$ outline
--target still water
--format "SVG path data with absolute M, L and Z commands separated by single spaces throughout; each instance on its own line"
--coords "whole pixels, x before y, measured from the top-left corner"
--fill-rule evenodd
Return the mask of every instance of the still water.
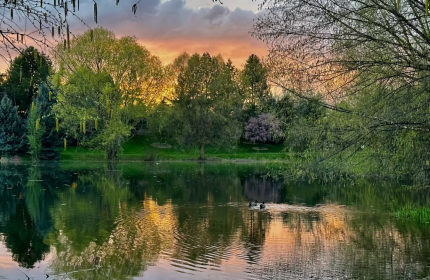
M 429 205 L 430 191 L 386 182 L 339 182 L 328 184 L 301 182 L 288 182 L 266 178 L 267 167 L 262 165 L 178 163 L 130 163 L 107 166 L 101 163 L 82 165 L 68 163 L 59 165 L 15 165 L 0 166 L 0 279 L 293 279 L 430 279 L 430 227 L 395 218 L 392 212 L 404 205 Z M 248 209 L 248 201 L 255 199 L 267 202 L 267 210 Z

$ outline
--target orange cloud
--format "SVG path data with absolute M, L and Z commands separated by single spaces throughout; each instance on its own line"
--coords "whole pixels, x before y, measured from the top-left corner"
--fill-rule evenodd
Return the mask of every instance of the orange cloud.
M 189 6 L 185 0 L 148 0 L 140 2 L 136 16 L 130 13 L 130 4 L 121 2 L 117 7 L 114 1 L 109 1 L 100 6 L 99 17 L 99 25 L 113 31 L 118 36 L 135 36 L 142 45 L 146 46 L 151 53 L 160 57 L 165 64 L 169 63 L 179 54 L 185 51 L 191 54 L 208 52 L 212 55 L 220 54 L 226 59 L 230 58 L 237 67 L 241 67 L 252 53 L 261 56 L 267 55 L 267 48 L 263 42 L 257 40 L 250 35 L 256 15 L 251 6 L 245 5 L 243 1 L 241 8 L 216 4 L 209 0 L 201 2 L 204 7 L 196 8 L 197 1 L 190 0 L 193 5 Z M 82 3 L 78 16 L 92 28 L 96 26 L 93 19 L 93 13 L 91 3 Z M 68 18 L 73 34 L 80 34 L 88 29 L 77 18 Z M 7 67 L 6 62 L 0 61 L 0 69 L 4 71 Z

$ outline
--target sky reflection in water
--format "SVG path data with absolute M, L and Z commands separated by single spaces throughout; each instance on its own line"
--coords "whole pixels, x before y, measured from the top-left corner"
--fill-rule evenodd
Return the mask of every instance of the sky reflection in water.
M 27 165 L 1 167 L 0 174 L 0 279 L 46 279 L 46 273 L 49 279 L 314 279 L 354 279 L 358 278 L 381 279 L 419 279 L 430 275 L 430 227 L 396 219 L 389 213 L 405 204 L 426 205 L 430 197 L 428 190 L 396 187 L 393 183 L 360 181 L 353 184 L 311 184 L 303 182 L 292 183 L 262 178 L 266 171 L 265 166 L 253 165 L 178 163 L 145 164 L 135 163 L 109 166 L 97 164 L 83 168 L 72 164 L 35 166 Z M 268 210 L 248 210 L 247 201 L 255 199 L 268 201 Z

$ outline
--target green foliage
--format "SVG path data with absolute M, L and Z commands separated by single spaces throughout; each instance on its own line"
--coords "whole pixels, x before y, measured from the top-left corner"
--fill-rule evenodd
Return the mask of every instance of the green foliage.
M 421 207 L 414 207 L 408 206 L 410 207 L 404 207 L 399 210 L 395 212 L 395 216 L 401 219 L 411 220 L 409 221 L 417 222 L 421 224 L 430 223 L 430 208 L 425 206 Z
M 90 147 L 96 147 L 100 149 L 105 150 L 108 155 L 116 155 L 116 152 L 111 151 L 113 142 L 106 139 L 102 139 L 103 136 L 115 137 L 104 132 L 106 129 L 113 133 L 117 130 L 109 126 L 113 124 L 116 125 L 119 120 L 121 122 L 124 110 L 121 107 L 122 101 L 120 92 L 114 84 L 111 77 L 108 73 L 104 72 L 93 73 L 92 71 L 83 68 L 79 68 L 74 75 L 70 75 L 67 83 L 58 97 L 60 102 L 55 106 L 55 110 L 61 122 L 61 126 L 67 131 L 68 135 L 80 140 L 82 145 Z M 113 141 L 119 145 L 115 147 L 117 152 L 121 147 L 124 142 Z M 122 133 L 121 131 L 118 139 L 122 139 Z M 124 127 L 131 129 L 124 122 Z
M 242 90 L 244 91 L 246 98 L 246 105 L 245 109 L 246 115 L 246 119 L 252 116 L 257 116 L 260 112 L 266 111 L 264 107 L 266 100 L 270 97 L 270 93 L 269 88 L 267 82 L 268 74 L 268 70 L 262 64 L 259 57 L 252 53 L 246 61 L 244 68 L 241 73 L 240 78 Z
M 42 116 L 42 108 L 36 104 L 29 110 L 27 121 L 27 136 L 29 147 L 29 153 L 31 156 L 33 161 L 39 161 L 42 151 L 42 137 L 45 132 L 45 127 L 41 124 L 40 120 Z
M 52 64 L 50 59 L 46 54 L 39 52 L 34 47 L 29 47 L 13 60 L 8 70 L 7 69 L 8 78 L 3 84 L 4 89 L 13 101 L 18 107 L 18 112 L 26 112 L 30 106 L 33 98 L 36 96 L 39 86 L 45 81 L 50 74 Z
M 44 132 L 41 138 L 41 145 L 40 160 L 58 160 L 60 155 L 57 147 L 60 147 L 62 143 L 61 132 L 56 130 L 56 116 L 54 115 L 53 108 L 57 101 L 57 91 L 53 89 L 48 87 L 46 83 L 42 83 L 39 88 L 39 92 L 40 92 L 34 100 L 35 106 L 39 107 L 40 117 L 40 125 L 44 128 Z
M 422 55 L 428 44 L 429 24 L 427 14 L 427 1 L 350 1 L 333 0 L 327 1 L 268 1 L 265 15 L 259 18 L 255 26 L 255 35 L 272 46 L 268 60 L 272 79 L 277 86 L 307 100 L 309 89 L 320 92 L 324 98 L 315 104 L 334 110 L 321 117 L 302 118 L 295 134 L 288 137 L 289 141 L 304 158 L 313 160 L 327 167 L 333 165 L 347 173 L 374 174 L 417 180 L 426 185 L 429 181 L 430 153 L 428 149 L 430 128 L 429 115 L 430 101 L 428 72 L 429 56 Z
M 132 126 L 126 124 L 119 119 L 115 118 L 116 119 L 111 120 L 106 123 L 106 127 L 94 139 L 93 143 L 100 143 L 100 146 L 105 150 L 108 159 L 114 159 L 117 157 L 117 153 L 121 151 L 124 143 L 127 141 L 131 134 Z
M 55 110 L 69 136 L 76 138 L 82 146 L 104 150 L 109 159 L 115 158 L 132 131 L 146 116 L 147 108 L 153 105 L 158 99 L 160 93 L 164 86 L 164 70 L 159 59 L 148 52 L 145 48 L 138 44 L 136 38 L 130 37 L 116 38 L 113 32 L 99 27 L 74 38 L 71 42 L 70 50 L 64 52 L 59 45 L 58 50 L 61 56 L 55 57 L 61 66 L 61 59 L 63 59 L 76 70 L 63 69 L 62 78 L 65 82 L 61 92 L 58 97 L 61 105 L 56 106 Z
M 281 130 L 285 132 L 287 131 L 288 127 L 291 123 L 295 117 L 295 103 L 292 97 L 287 94 L 283 94 L 280 98 L 276 99 L 272 98 L 267 100 L 267 107 L 269 108 L 268 112 L 274 115 L 280 122 Z
M 226 65 L 219 57 L 212 57 L 206 53 L 201 56 L 195 53 L 188 61 L 186 69 L 180 73 L 176 90 L 177 98 L 173 103 L 177 118 L 173 120 L 177 125 L 176 136 L 177 141 L 182 145 L 187 146 L 196 146 L 200 148 L 200 158 L 204 159 L 204 147 L 208 145 L 219 146 L 228 146 L 235 145 L 240 137 L 241 131 L 240 115 L 243 102 L 242 97 L 234 81 L 236 71 L 229 61 Z
M 159 140 L 163 142 L 173 140 L 175 136 L 177 127 L 175 122 L 179 117 L 174 115 L 178 112 L 173 106 L 163 102 L 158 105 L 154 107 L 150 114 L 148 116 L 147 121 L 147 125 L 148 129 L 152 135 L 156 135 Z
M 0 105 L 0 151 L 1 155 L 6 157 L 16 155 L 24 147 L 25 143 L 25 130 L 22 124 L 21 118 L 18 114 L 16 105 L 14 107 L 10 98 L 6 95 L 2 97 Z
M 72 76 L 77 69 L 84 69 L 90 73 L 104 73 L 110 76 L 115 86 L 121 91 L 123 105 L 130 106 L 142 103 L 148 105 L 156 102 L 164 85 L 166 77 L 161 62 L 159 58 L 150 54 L 146 48 L 138 43 L 136 38 L 129 36 L 117 38 L 113 32 L 103 28 L 96 28 L 75 37 L 71 42 L 70 50 L 63 50 L 61 45 L 57 46 L 58 55 L 54 57 L 57 63 L 61 65 L 64 59 L 71 68 L 64 68 L 63 77 L 66 81 Z M 84 80 L 88 77 L 84 75 L 80 77 Z
M 285 144 L 291 152 L 299 152 L 301 155 L 306 157 L 315 150 L 320 148 L 320 141 L 323 141 L 324 134 L 324 117 L 327 113 L 327 111 L 317 103 L 322 98 L 317 96 L 316 96 L 307 100 L 305 99 L 301 99 L 296 102 L 293 108 L 293 116 L 286 116 L 286 119 L 291 120 L 287 125 L 286 138 Z M 290 111 L 289 107 L 287 110 Z

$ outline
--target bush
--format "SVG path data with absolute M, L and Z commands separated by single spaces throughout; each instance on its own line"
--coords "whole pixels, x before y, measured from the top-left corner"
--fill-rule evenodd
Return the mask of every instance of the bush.
M 265 143 L 268 142 L 278 142 L 285 136 L 281 129 L 280 122 L 277 118 L 267 113 L 263 113 L 256 117 L 251 117 L 245 127 L 245 139 L 254 143 L 257 142 Z

